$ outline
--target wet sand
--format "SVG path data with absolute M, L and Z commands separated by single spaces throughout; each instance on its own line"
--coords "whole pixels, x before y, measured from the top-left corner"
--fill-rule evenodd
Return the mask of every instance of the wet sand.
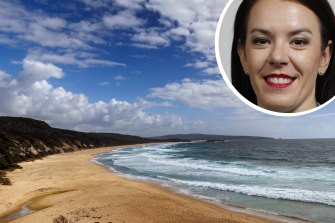
M 12 186 L 0 186 L 0 217 L 11 213 L 20 211 L 23 205 L 33 202 L 26 207 L 37 211 L 16 219 L 10 222 L 30 222 L 34 223 L 41 222 L 51 222 L 61 215 L 72 222 L 97 222 L 104 223 L 111 222 L 115 223 L 160 222 L 183 223 L 188 222 L 201 223 L 215 223 L 264 223 L 275 222 L 250 215 L 227 210 L 213 204 L 194 199 L 190 197 L 176 194 L 152 184 L 128 180 L 123 177 L 111 174 L 107 169 L 90 161 L 94 155 L 122 147 L 117 146 L 52 155 L 36 161 L 19 163 L 23 168 L 8 173 L 7 177 L 11 180 Z

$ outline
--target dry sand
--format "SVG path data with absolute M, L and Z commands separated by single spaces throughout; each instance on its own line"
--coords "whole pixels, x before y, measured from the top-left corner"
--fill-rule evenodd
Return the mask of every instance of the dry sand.
M 72 222 L 128 223 L 147 222 L 161 223 L 165 222 L 182 223 L 188 222 L 201 223 L 219 222 L 232 223 L 255 223 L 272 222 L 249 215 L 226 210 L 215 205 L 177 194 L 147 183 L 132 181 L 110 173 L 107 169 L 94 163 L 89 160 L 96 154 L 119 148 L 120 147 L 110 147 L 52 155 L 36 161 L 20 163 L 23 168 L 11 172 L 7 175 L 13 186 L 0 186 L 0 217 L 15 210 L 19 210 L 23 204 L 33 201 L 29 208 L 39 210 L 10 222 L 25 223 L 52 222 L 57 217 L 62 215 Z

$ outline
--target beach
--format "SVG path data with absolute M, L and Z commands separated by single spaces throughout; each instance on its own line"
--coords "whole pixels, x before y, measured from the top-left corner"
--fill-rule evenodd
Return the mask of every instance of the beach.
M 115 146 L 53 155 L 31 162 L 19 163 L 22 168 L 6 174 L 12 183 L 11 187 L 0 185 L 0 217 L 20 210 L 22 206 L 31 202 L 28 208 L 37 211 L 11 221 L 12 222 L 51 222 L 59 216 L 63 216 L 71 222 L 118 222 L 122 223 L 133 222 L 200 222 L 257 223 L 274 222 L 250 215 L 242 213 L 226 210 L 216 205 L 178 194 L 148 183 L 133 181 L 111 173 L 111 170 L 90 161 L 94 155 L 128 146 Z

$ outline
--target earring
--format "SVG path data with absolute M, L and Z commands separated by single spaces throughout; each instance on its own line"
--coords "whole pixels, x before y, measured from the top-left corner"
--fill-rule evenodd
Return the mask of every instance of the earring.
M 323 75 L 325 73 L 321 70 L 319 70 L 319 75 Z

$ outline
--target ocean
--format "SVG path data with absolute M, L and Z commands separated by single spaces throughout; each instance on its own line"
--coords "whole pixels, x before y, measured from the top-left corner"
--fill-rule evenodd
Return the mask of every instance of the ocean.
M 229 140 L 222 142 L 202 142 L 159 144 L 132 147 L 113 151 L 98 155 L 93 161 L 109 166 L 125 176 L 134 179 L 152 182 L 172 188 L 178 192 L 193 196 L 202 199 L 244 208 L 251 210 L 261 210 L 268 213 L 299 218 L 322 223 L 335 223 L 335 139 L 263 139 L 261 140 Z

